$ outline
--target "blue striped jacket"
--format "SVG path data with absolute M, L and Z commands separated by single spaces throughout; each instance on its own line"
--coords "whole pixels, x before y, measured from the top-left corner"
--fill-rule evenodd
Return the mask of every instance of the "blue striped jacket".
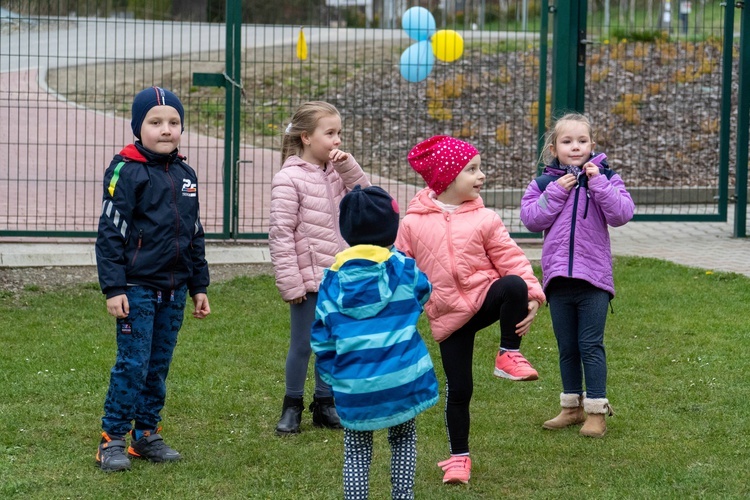
M 332 386 L 337 409 L 344 427 L 360 431 L 381 429 L 404 423 L 435 404 L 438 399 L 438 385 L 430 355 L 416 327 L 419 316 L 431 292 L 431 285 L 412 259 L 395 250 L 369 245 L 357 245 L 337 254 L 334 265 L 325 271 L 318 295 L 315 321 L 312 327 L 311 344 L 316 356 L 316 365 L 323 380 Z

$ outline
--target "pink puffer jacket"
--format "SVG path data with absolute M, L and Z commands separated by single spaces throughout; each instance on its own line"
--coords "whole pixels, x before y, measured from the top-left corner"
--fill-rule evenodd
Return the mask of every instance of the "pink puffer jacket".
M 529 300 L 536 300 L 542 305 L 545 300 L 545 296 L 529 262 L 523 251 L 510 236 L 497 213 L 485 207 L 481 198 L 464 203 L 453 213 L 444 212 L 433 202 L 430 188 L 426 188 L 416 194 L 410 203 L 398 233 L 396 248 L 415 259 L 419 268 L 427 275 L 433 286 L 431 298 L 425 305 L 425 311 L 430 322 L 433 338 L 439 343 L 466 323 L 479 309 L 483 303 L 488 289 L 493 282 L 506 275 L 518 275 L 526 282 L 529 290 Z
M 317 292 L 324 270 L 332 265 L 336 254 L 348 247 L 339 232 L 338 211 L 339 203 L 345 194 L 358 184 L 364 187 L 370 186 L 370 181 L 351 154 L 348 159 L 334 168 L 329 161 L 324 170 L 295 156 L 290 156 L 284 163 L 281 170 L 274 176 L 272 183 L 269 236 L 269 248 L 278 290 L 285 301 L 301 297 L 310 292 Z

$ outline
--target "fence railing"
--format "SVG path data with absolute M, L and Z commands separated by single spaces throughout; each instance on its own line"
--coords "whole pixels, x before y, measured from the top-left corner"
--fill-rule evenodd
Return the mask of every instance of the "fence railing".
M 295 107 L 305 100 L 324 99 L 339 107 L 343 120 L 344 149 L 350 151 L 377 182 L 393 193 L 404 207 L 423 181 L 406 164 L 406 152 L 418 141 L 435 134 L 451 134 L 474 143 L 482 153 L 483 168 L 488 178 L 484 201 L 500 210 L 513 233 L 524 233 L 516 212 L 522 191 L 536 173 L 540 131 L 552 114 L 550 104 L 554 75 L 547 49 L 554 39 L 543 32 L 542 2 L 507 2 L 513 9 L 480 16 L 480 1 L 461 17 L 448 6 L 435 14 L 439 28 L 455 29 L 465 43 L 461 57 L 453 62 L 436 62 L 426 80 L 410 83 L 400 73 L 400 56 L 415 42 L 401 27 L 344 27 L 348 20 L 376 26 L 375 20 L 358 21 L 336 7 L 308 13 L 303 31 L 308 51 L 303 61 L 296 52 L 301 26 L 241 24 L 239 51 L 228 54 L 227 24 L 92 17 L 43 17 L 25 13 L 1 19 L 0 45 L 0 236 L 93 236 L 100 211 L 102 175 L 112 156 L 133 139 L 129 126 L 130 103 L 137 90 L 156 84 L 175 90 L 186 106 L 186 129 L 181 149 L 199 174 L 203 223 L 214 238 L 264 238 L 267 228 L 271 178 L 280 166 L 280 136 Z M 728 37 L 724 10 L 715 3 L 694 3 L 685 34 L 677 16 L 668 27 L 659 26 L 664 12 L 639 12 L 620 25 L 619 13 L 611 11 L 609 20 L 595 5 L 590 6 L 587 24 L 585 110 L 595 124 L 597 149 L 604 150 L 637 199 L 640 218 L 709 220 L 721 216 L 722 189 L 734 185 L 736 131 L 721 124 L 737 122 L 738 95 L 727 86 L 739 73 L 739 38 Z M 194 74 L 216 74 L 225 81 L 232 56 L 239 59 L 239 78 L 229 80 L 239 92 L 239 145 L 234 165 L 226 165 L 227 88 L 195 85 Z M 723 179 L 719 168 L 723 160 L 728 165 Z M 383 4 L 375 2 L 374 20 Z M 728 33 L 737 32 L 733 20 Z

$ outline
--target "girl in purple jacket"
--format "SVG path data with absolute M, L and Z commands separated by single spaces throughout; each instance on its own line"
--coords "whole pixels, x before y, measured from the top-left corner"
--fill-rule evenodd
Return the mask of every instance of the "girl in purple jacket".
M 543 423 L 543 428 L 554 430 L 584 423 L 579 434 L 591 437 L 603 437 L 606 432 L 605 414 L 613 415 L 606 393 L 607 370 L 604 343 L 604 332 L 609 301 L 615 296 L 608 226 L 621 227 L 633 217 L 634 204 L 621 178 L 607 166 L 606 155 L 595 155 L 592 128 L 588 118 L 580 114 L 567 114 L 558 120 L 546 136 L 542 159 L 546 166 L 544 173 L 529 184 L 522 199 L 521 218 L 528 230 L 544 233 L 542 256 L 543 286 L 549 305 L 554 332 L 557 340 L 563 391 L 560 396 L 562 412 L 556 417 Z

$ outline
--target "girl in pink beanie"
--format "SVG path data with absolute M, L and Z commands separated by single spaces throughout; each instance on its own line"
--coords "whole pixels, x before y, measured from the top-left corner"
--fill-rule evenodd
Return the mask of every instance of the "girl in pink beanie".
M 477 332 L 499 321 L 501 334 L 500 347 L 495 358 L 494 375 L 516 381 L 536 380 L 539 375 L 519 351 L 521 339 L 529 330 L 538 309 L 546 298 L 525 254 L 512 239 L 497 213 L 485 207 L 479 194 L 486 177 L 480 169 L 481 158 L 476 148 L 469 143 L 447 136 L 435 136 L 416 145 L 408 155 L 409 164 L 425 179 L 427 187 L 416 194 L 408 206 L 407 213 L 401 224 L 395 246 L 408 256 L 414 258 L 433 285 L 433 292 L 425 307 L 434 339 L 439 343 L 446 380 L 447 400 L 445 414 L 451 457 L 438 464 L 444 471 L 443 483 L 468 483 L 471 467 L 469 452 L 470 402 L 473 390 L 472 367 L 474 341 Z

